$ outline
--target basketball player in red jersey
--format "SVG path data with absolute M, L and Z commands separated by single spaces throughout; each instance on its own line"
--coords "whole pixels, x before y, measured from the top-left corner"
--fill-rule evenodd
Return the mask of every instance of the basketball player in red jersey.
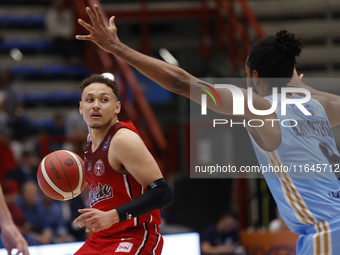
M 80 227 L 87 226 L 86 232 L 93 231 L 90 237 L 75 255 L 112 254 L 161 254 L 163 243 L 158 226 L 161 222 L 159 209 L 171 204 L 173 199 L 171 189 L 164 179 L 156 162 L 144 144 L 136 129 L 131 122 L 120 122 L 117 117 L 121 107 L 118 97 L 119 90 L 117 84 L 113 81 L 100 75 L 94 75 L 82 82 L 80 86 L 82 92 L 80 106 L 80 112 L 88 126 L 89 134 L 84 157 L 84 174 L 90 189 L 89 193 L 91 208 L 78 210 L 81 214 L 74 223 L 80 223 Z

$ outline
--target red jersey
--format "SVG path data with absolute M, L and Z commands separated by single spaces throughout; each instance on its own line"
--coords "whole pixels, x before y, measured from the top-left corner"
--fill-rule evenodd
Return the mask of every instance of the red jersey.
M 84 159 L 84 172 L 85 178 L 90 188 L 89 194 L 90 206 L 103 211 L 108 211 L 127 203 L 146 192 L 148 191 L 140 185 L 134 178 L 133 176 L 119 173 L 110 166 L 108 159 L 108 152 L 111 140 L 117 131 L 121 128 L 127 128 L 140 135 L 130 120 L 127 122 L 118 122 L 112 126 L 98 148 L 93 153 L 91 148 L 92 144 L 91 137 L 88 141 L 85 152 Z M 109 228 L 98 232 L 98 235 L 105 237 L 106 236 L 110 236 L 127 229 L 136 227 L 142 229 L 143 223 L 150 223 L 158 225 L 161 223 L 160 216 L 160 210 L 155 210 L 150 213 L 128 220 L 114 224 Z

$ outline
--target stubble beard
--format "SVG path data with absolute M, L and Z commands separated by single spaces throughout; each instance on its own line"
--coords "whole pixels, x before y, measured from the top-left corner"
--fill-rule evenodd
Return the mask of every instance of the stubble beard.
M 94 122 L 96 123 L 89 124 L 89 127 L 92 129 L 100 129 L 104 126 L 106 125 L 100 122 Z
M 94 123 L 88 126 L 92 129 L 101 129 L 107 127 L 109 124 L 109 122 L 105 122 L 107 123 Z
M 110 125 L 113 125 L 114 123 L 113 124 L 111 119 L 111 122 L 109 119 L 108 121 L 104 123 L 102 122 L 98 123 L 98 122 L 96 123 L 88 124 L 89 128 L 94 129 L 101 129 L 105 128 Z
M 89 128 L 94 129 L 99 129 L 104 125 L 100 124 L 94 124 L 89 126 L 91 127 Z

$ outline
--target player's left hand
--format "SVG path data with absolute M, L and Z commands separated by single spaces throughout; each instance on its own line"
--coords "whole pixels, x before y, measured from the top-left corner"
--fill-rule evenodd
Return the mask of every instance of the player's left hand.
M 114 224 L 119 222 L 119 217 L 117 212 L 115 209 L 108 211 L 102 211 L 97 209 L 91 208 L 87 208 L 85 209 L 81 209 L 77 210 L 82 214 L 80 216 L 76 218 L 74 222 L 75 224 L 80 223 L 79 227 L 84 227 L 85 225 L 87 226 L 86 231 L 87 233 L 92 231 L 97 232 L 106 229 L 110 227 Z
M 292 79 L 293 78 L 300 78 L 300 80 L 303 78 L 304 74 L 298 75 L 296 68 L 294 68 L 293 73 Z
M 305 84 L 302 80 L 302 79 L 304 76 L 303 74 L 299 75 L 298 74 L 296 69 L 294 68 L 292 79 L 290 81 L 287 85 L 287 87 L 290 87 L 301 88 L 309 90 L 310 93 L 315 93 L 315 90 L 311 87 Z M 305 96 L 305 94 L 303 93 L 296 93 L 296 94 L 301 96 Z
M 299 75 L 298 74 L 296 69 L 295 67 L 293 73 L 292 78 L 288 84 L 287 83 L 287 87 L 300 87 L 304 88 L 309 87 L 303 83 L 302 80 L 302 79 L 304 76 L 303 74 Z
M 15 225 L 11 222 L 4 224 L 1 225 L 1 238 L 4 245 L 9 255 L 12 254 L 11 252 L 13 248 L 17 248 L 18 251 L 17 251 L 16 255 L 22 254 L 25 255 L 29 255 L 28 246 L 27 242 L 26 241 L 21 234 Z
M 81 19 L 78 19 L 79 24 L 83 26 L 90 34 L 88 35 L 76 35 L 76 39 L 80 40 L 91 41 L 98 45 L 101 48 L 107 52 L 111 52 L 112 46 L 119 41 L 117 34 L 117 29 L 114 22 L 114 16 L 111 17 L 109 21 L 109 26 L 106 26 L 103 16 L 97 4 L 93 5 L 94 12 L 87 6 L 86 11 L 91 21 L 92 25 L 87 23 Z

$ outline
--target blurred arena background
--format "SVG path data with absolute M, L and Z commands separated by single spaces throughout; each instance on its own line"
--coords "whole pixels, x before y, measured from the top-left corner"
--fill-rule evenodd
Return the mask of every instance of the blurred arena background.
M 268 230 L 269 223 L 277 218 L 276 206 L 263 179 L 191 179 L 189 174 L 190 154 L 189 101 L 185 98 L 166 91 L 118 59 L 107 54 L 92 44 L 74 41 L 74 35 L 87 33 L 76 21 L 80 17 L 86 20 L 85 7 L 99 2 L 108 17 L 115 15 L 120 40 L 129 46 L 146 54 L 178 65 L 197 77 L 242 77 L 244 70 L 244 62 L 251 44 L 257 39 L 284 29 L 297 34 L 305 42 L 301 56 L 297 60 L 297 70 L 308 78 L 340 78 L 340 1 L 336 0 L 139 0 L 82 0 L 64 1 L 68 14 L 58 18 L 50 11 L 54 4 L 63 1 L 42 0 L 0 0 L 0 153 L 0 180 L 6 188 L 7 180 L 14 179 L 19 183 L 19 190 L 14 189 L 20 197 L 21 188 L 43 157 L 51 151 L 63 148 L 71 150 L 82 156 L 87 129 L 78 112 L 79 91 L 78 84 L 93 73 L 112 72 L 120 86 L 123 111 L 120 115 L 120 120 L 132 119 L 148 147 L 157 160 L 166 178 L 173 188 L 175 195 L 175 204 L 161 212 L 164 220 L 163 233 L 170 234 L 188 232 L 202 232 L 205 227 L 217 221 L 222 212 L 229 210 L 236 212 L 242 239 L 250 255 L 254 244 L 248 243 L 250 230 Z M 231 131 L 234 162 L 238 165 L 245 164 L 256 166 L 257 162 L 245 129 L 236 128 Z M 274 247 L 287 245 L 286 254 L 295 254 L 294 248 L 295 236 L 282 237 L 282 244 L 269 241 L 262 247 L 263 254 Z M 72 233 L 72 204 L 62 203 L 62 209 L 68 234 Z M 326 84 L 321 84 L 317 88 L 340 95 L 340 87 L 335 79 Z M 72 237 L 52 242 L 80 241 L 85 236 Z M 335 128 L 334 133 L 338 144 L 340 140 L 339 130 Z M 12 194 L 14 188 L 8 188 L 7 194 Z

